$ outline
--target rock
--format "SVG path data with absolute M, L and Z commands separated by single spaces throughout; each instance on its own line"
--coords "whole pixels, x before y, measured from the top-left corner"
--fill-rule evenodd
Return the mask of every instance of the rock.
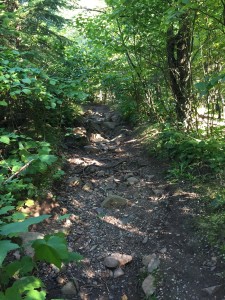
M 59 277 L 61 276 L 57 277 L 57 279 L 56 279 L 58 284 L 62 285 L 63 284 L 64 284 L 66 280 L 65 279 L 64 277 Z
M 113 130 L 117 127 L 117 123 L 115 122 L 110 122 L 106 121 L 108 122 L 103 122 L 103 126 L 109 129 L 112 129 Z
M 142 284 L 142 288 L 147 298 L 148 297 L 149 297 L 154 294 L 156 288 L 154 286 L 154 277 L 152 275 L 148 275 L 148 277 L 144 280 Z
M 163 196 L 161 195 L 165 192 L 164 191 L 163 189 L 152 189 L 152 190 L 156 196 Z
M 118 267 L 119 263 L 120 262 L 116 259 L 112 257 L 106 257 L 104 260 L 104 264 L 107 268 L 112 269 L 114 269 Z
M 34 255 L 34 250 L 31 246 L 32 242 L 36 240 L 37 239 L 42 239 L 44 238 L 44 234 L 37 232 L 22 232 L 24 233 L 20 233 L 19 236 L 22 240 L 22 244 L 24 248 L 26 255 L 33 257 Z
M 139 180 L 137 178 L 133 177 L 129 177 L 127 180 L 127 181 L 129 185 L 133 185 L 139 182 Z
M 126 206 L 129 205 L 129 200 L 125 198 L 112 194 L 110 195 L 102 202 L 101 207 L 108 208 L 121 208 Z
M 147 255 L 143 256 L 142 261 L 143 265 L 147 267 L 151 261 L 157 258 L 156 254 L 154 253 L 150 255 Z
M 99 177 L 104 177 L 105 175 L 105 171 L 102 170 L 96 173 L 98 174 L 95 174 Z
M 89 152 L 90 153 L 99 153 L 100 149 L 98 147 L 91 145 L 87 145 L 85 146 L 84 147 L 85 151 Z
M 76 176 L 69 178 L 68 181 L 68 185 L 71 186 L 78 186 L 81 182 L 80 178 Z
M 82 191 L 83 190 L 87 192 L 91 192 L 93 189 L 93 185 L 91 183 L 87 183 L 82 187 Z
M 142 244 L 146 244 L 148 241 L 148 236 L 147 236 L 142 240 Z
M 156 269 L 157 269 L 160 263 L 160 261 L 158 257 L 153 257 L 149 263 L 148 266 L 148 272 L 151 273 Z
M 130 177 L 134 177 L 134 174 L 130 172 L 128 174 L 127 172 L 124 176 L 124 180 L 126 180 Z
M 130 255 L 118 253 L 113 253 L 112 252 L 111 257 L 117 260 L 118 261 L 119 261 L 120 266 L 122 266 L 132 261 L 133 257 Z
M 167 248 L 165 247 L 159 250 L 161 252 L 159 253 L 165 254 L 167 252 Z
M 215 294 L 222 286 L 223 285 L 215 285 L 217 286 L 213 286 L 206 288 L 202 289 L 202 291 L 211 296 Z
M 92 133 L 90 137 L 90 141 L 95 143 L 102 142 L 110 142 L 108 140 L 103 137 L 98 133 Z
M 77 290 L 76 287 L 72 281 L 70 281 L 64 285 L 61 290 L 62 294 L 65 295 L 75 295 L 77 294 Z
M 120 268 L 117 268 L 114 272 L 114 276 L 112 277 L 117 278 L 124 275 L 124 271 Z

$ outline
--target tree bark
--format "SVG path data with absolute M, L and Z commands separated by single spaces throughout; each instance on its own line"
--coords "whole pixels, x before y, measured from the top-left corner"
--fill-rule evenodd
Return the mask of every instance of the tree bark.
M 172 92 L 176 101 L 176 106 L 177 122 L 187 125 L 189 117 L 190 119 L 191 107 L 191 63 L 190 65 L 191 51 L 192 37 L 191 22 L 189 16 L 186 14 L 181 17 L 179 24 L 179 28 L 175 34 L 174 26 L 172 25 L 168 28 L 167 35 L 167 57 L 168 63 L 170 84 Z

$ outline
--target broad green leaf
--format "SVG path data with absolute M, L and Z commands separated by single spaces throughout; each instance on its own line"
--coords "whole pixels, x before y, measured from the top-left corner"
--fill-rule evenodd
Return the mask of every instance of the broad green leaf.
M 58 158 L 54 155 L 40 155 L 39 158 L 42 162 L 44 162 L 49 165 L 50 165 L 56 161 L 57 159 Z
M 18 260 L 14 261 L 6 266 L 4 269 L 8 276 L 10 277 L 15 276 L 13 275 L 17 273 L 20 274 L 22 276 L 24 276 L 32 271 L 34 267 L 35 263 L 33 262 L 32 258 L 28 256 L 23 256 L 21 260 Z
M 21 91 L 27 95 L 31 94 L 31 90 L 29 89 L 21 89 L 23 90 Z
M 8 106 L 8 103 L 7 102 L 3 100 L 4 101 L 0 101 L 0 106 Z
M 6 144 L 10 144 L 10 140 L 8 136 L 6 135 L 0 137 L 0 142 Z
M 10 300 L 24 299 L 24 297 L 22 298 L 16 298 L 21 295 L 25 292 L 27 293 L 30 291 L 43 287 L 43 284 L 40 279 L 37 278 L 33 276 L 28 276 L 19 279 L 15 282 L 14 283 L 11 287 L 6 290 L 5 295 L 10 298 L 5 298 L 8 300 Z
M 15 206 L 6 206 L 0 209 L 0 215 L 4 215 L 5 214 L 9 211 L 15 208 Z
M 59 268 L 60 268 L 63 261 L 67 259 L 68 259 L 68 250 L 66 244 L 65 238 L 60 236 L 54 235 L 47 235 L 44 239 L 34 241 L 33 245 L 32 246 L 35 250 L 35 258 L 39 260 L 43 260 L 53 264 Z
M 66 263 L 68 263 L 72 261 L 78 262 L 82 260 L 84 257 L 78 253 L 76 252 L 68 252 L 68 258 L 65 260 L 63 261 Z
M 21 82 L 25 83 L 30 84 L 31 82 L 30 78 L 25 78 L 21 80 L 23 81 Z
M 46 292 L 44 291 L 31 290 L 33 291 L 29 291 L 24 299 L 25 300 L 42 300 L 46 299 Z
M 8 224 L 1 226 L 0 230 L 0 234 L 4 235 L 15 236 L 18 234 L 16 233 L 26 232 L 28 231 L 28 227 L 31 225 L 39 223 L 46 219 L 50 217 L 52 215 L 42 215 L 38 217 L 31 217 L 21 222 L 17 222 Z
M 12 241 L 6 240 L 1 240 L 0 243 L 0 265 L 1 267 L 2 263 L 7 255 L 8 252 L 15 249 L 19 248 L 19 245 L 16 244 L 11 242 Z

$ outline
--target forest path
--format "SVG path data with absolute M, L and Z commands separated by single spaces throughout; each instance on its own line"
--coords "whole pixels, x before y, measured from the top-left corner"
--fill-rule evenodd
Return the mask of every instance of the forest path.
M 82 127 L 74 129 L 75 137 L 67 140 L 68 150 L 66 156 L 67 160 L 66 177 L 61 186 L 56 188 L 57 200 L 60 205 L 60 212 L 69 213 L 73 216 L 63 224 L 64 228 L 68 233 L 68 239 L 69 247 L 83 255 L 85 259 L 79 265 L 71 263 L 62 270 L 51 269 L 45 279 L 49 293 L 49 299 L 54 298 L 92 300 L 133 300 L 146 299 L 141 285 L 148 274 L 147 267 L 143 268 L 143 257 L 146 265 L 150 262 L 149 270 L 158 267 L 153 273 L 156 286 L 155 297 L 147 299 L 177 299 L 181 300 L 200 299 L 225 299 L 223 279 L 219 276 L 221 272 L 218 258 L 199 238 L 195 233 L 194 218 L 199 212 L 198 197 L 186 184 L 176 186 L 168 183 L 165 179 L 166 164 L 147 157 L 140 142 L 129 128 L 122 123 L 118 115 L 105 106 L 89 106 L 85 116 L 84 126 L 87 131 L 87 135 Z M 127 254 L 123 258 L 119 258 L 121 266 L 111 270 L 105 266 L 109 263 L 114 264 L 114 259 L 107 263 L 104 259 L 114 253 Z M 89 145 L 77 147 L 76 139 L 80 144 L 85 143 L 88 135 L 90 141 Z M 109 200 L 108 195 L 120 196 L 124 200 Z M 151 285 L 152 277 L 148 276 L 147 286 Z M 107 198 L 109 202 L 103 206 L 102 202 Z

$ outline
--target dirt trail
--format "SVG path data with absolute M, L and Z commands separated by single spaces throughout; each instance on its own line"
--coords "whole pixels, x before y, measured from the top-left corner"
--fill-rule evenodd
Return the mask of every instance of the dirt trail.
M 224 299 L 225 291 L 221 274 L 222 266 L 219 261 L 219 257 L 197 236 L 193 219 L 199 213 L 198 196 L 186 185 L 174 186 L 165 181 L 166 164 L 157 162 L 149 158 L 131 130 L 122 124 L 117 115 L 104 106 L 96 106 L 87 112 L 85 126 L 87 130 L 87 135 L 92 142 L 87 146 L 76 147 L 70 139 L 67 154 L 67 175 L 61 187 L 56 188 L 57 200 L 60 205 L 60 212 L 73 214 L 71 219 L 65 222 L 64 229 L 68 231 L 68 242 L 70 247 L 84 256 L 84 260 L 80 265 L 70 264 L 60 272 L 56 269 L 50 267 L 46 281 L 49 298 L 104 300 L 132 300 L 147 299 L 142 289 L 142 283 L 149 273 L 143 269 L 142 258 L 147 255 L 153 255 L 160 263 L 157 270 L 153 272 L 157 286 L 154 299 L 178 299 L 182 300 L 199 299 Z M 132 260 L 122 266 L 118 274 L 106 267 L 104 259 L 113 253 L 132 255 Z M 102 203 L 110 193 L 130 200 L 125 207 L 102 207 Z M 69 283 L 72 287 L 71 295 L 62 297 L 63 287 Z M 202 290 L 213 286 L 211 296 L 210 289 Z

